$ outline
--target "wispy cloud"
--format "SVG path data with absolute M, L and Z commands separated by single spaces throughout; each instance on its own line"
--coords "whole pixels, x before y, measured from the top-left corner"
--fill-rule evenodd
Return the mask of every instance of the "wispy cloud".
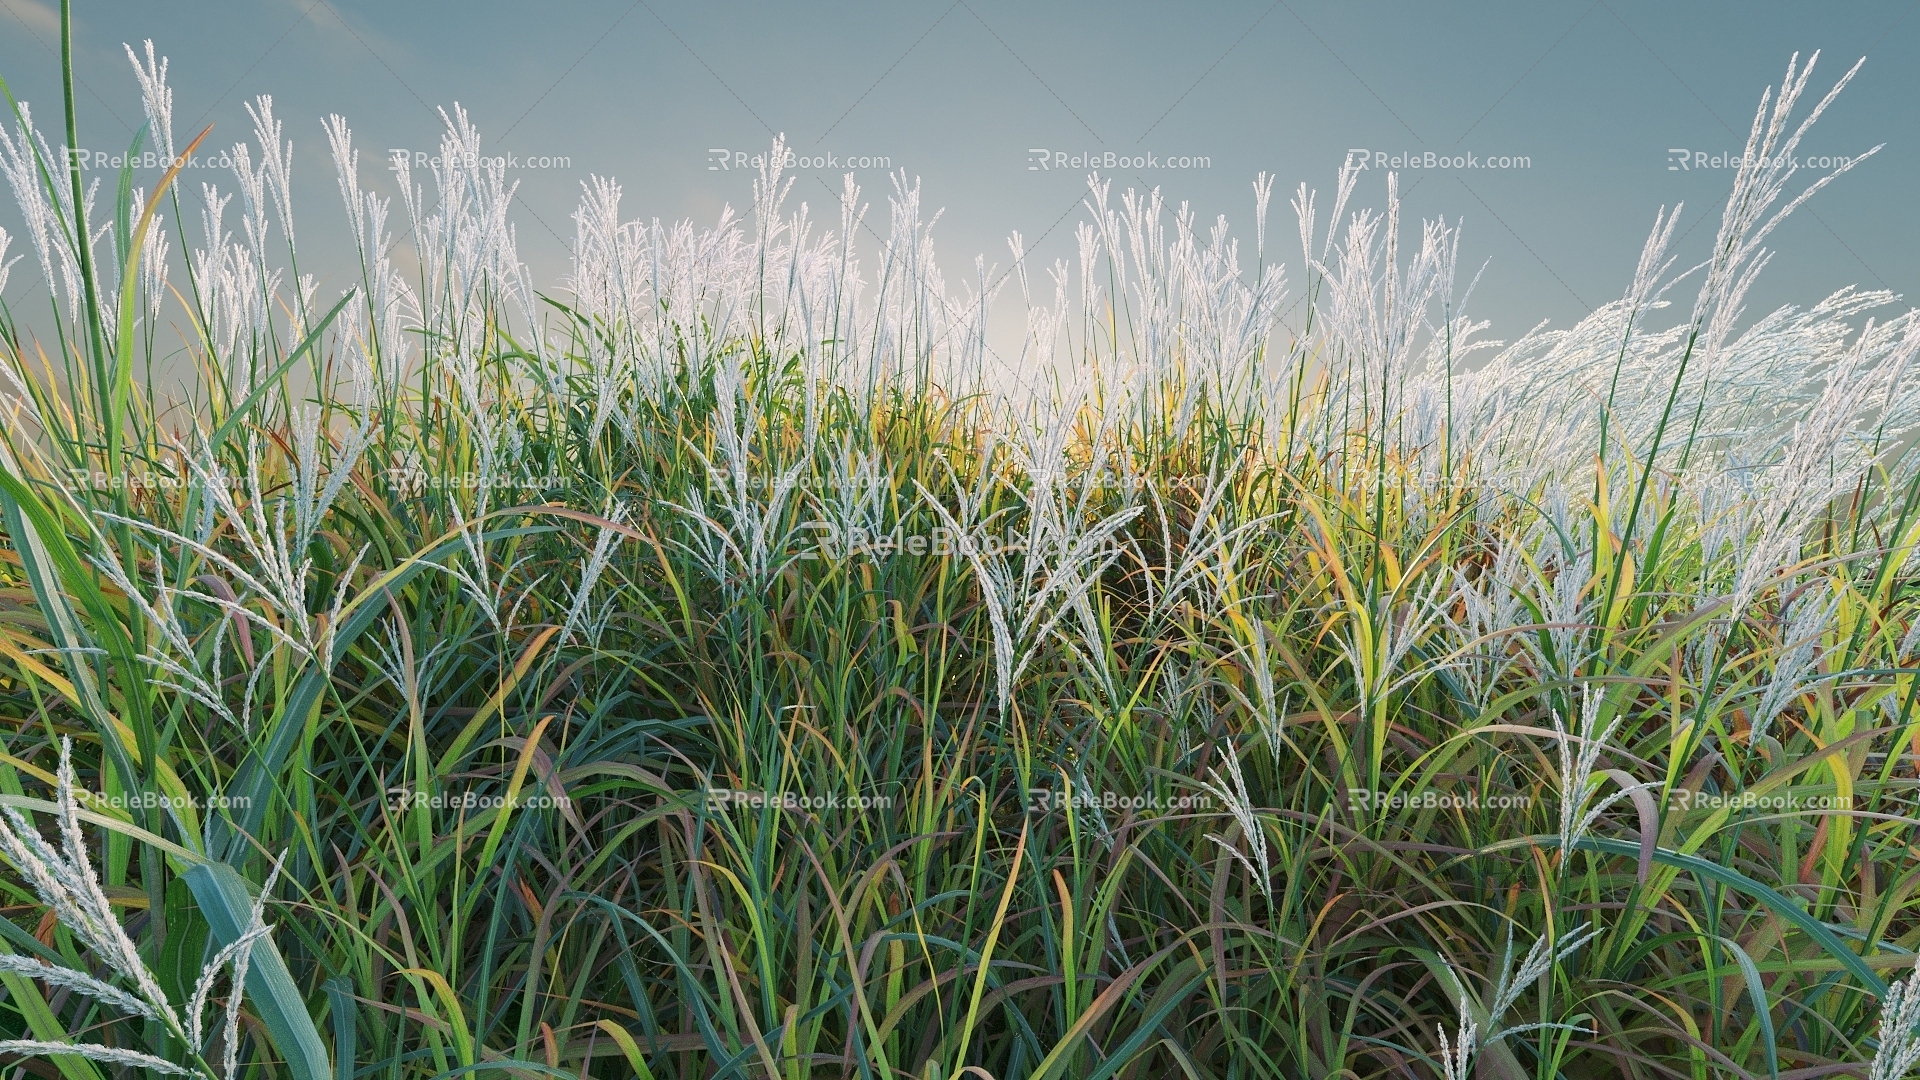
M 58 33 L 60 28 L 59 14 L 56 10 L 38 0 L 0 0 L 0 7 L 4 7 L 13 17 L 35 32 Z

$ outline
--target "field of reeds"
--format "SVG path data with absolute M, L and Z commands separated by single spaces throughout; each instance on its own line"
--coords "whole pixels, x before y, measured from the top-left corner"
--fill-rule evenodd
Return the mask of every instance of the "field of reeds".
M 400 207 L 370 192 L 346 121 L 326 119 L 339 186 L 294 185 L 283 126 L 265 99 L 223 185 L 89 188 L 22 102 L 0 130 L 0 167 L 22 211 L 10 272 L 44 274 L 50 301 L 0 317 L 0 808 L 0 1056 L 10 1076 L 776 1078 L 1059 1080 L 1306 1077 L 1906 1077 L 1920 1060 L 1920 809 L 1920 619 L 1919 318 L 1886 293 L 1847 290 L 1803 308 L 1747 309 L 1773 227 L 1828 177 L 1794 176 L 1791 151 L 1827 103 L 1806 62 L 1765 95 L 1711 249 L 1674 251 L 1677 208 L 1661 212 L 1619 298 L 1574 325 L 1496 342 L 1468 314 L 1455 225 L 1402 222 L 1395 189 L 1294 194 L 1292 227 L 1269 232 L 1270 177 L 1254 184 L 1251 238 L 1096 179 L 1071 264 L 1029 268 L 944 282 L 916 181 L 809 216 L 770 157 L 747 215 L 700 227 L 632 216 L 611 180 L 584 187 L 571 280 L 540 286 L 516 258 L 509 186 L 457 111 L 431 174 L 401 173 Z M 171 160 L 191 151 L 151 48 L 129 52 L 146 94 L 143 144 Z M 360 278 L 315 282 L 295 259 L 296 227 L 349 230 Z M 1019 351 L 994 346 L 992 305 L 1026 313 Z

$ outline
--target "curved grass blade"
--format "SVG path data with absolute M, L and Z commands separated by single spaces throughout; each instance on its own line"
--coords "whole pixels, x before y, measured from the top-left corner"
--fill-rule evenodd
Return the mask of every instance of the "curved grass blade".
M 1685 855 L 1663 848 L 1655 848 L 1652 857 L 1655 862 L 1699 874 L 1742 893 L 1763 904 L 1771 911 L 1800 929 L 1837 961 L 1877 998 L 1885 997 L 1888 985 L 1824 923 L 1816 919 L 1781 893 L 1739 872 L 1695 856 Z M 1576 849 L 1639 859 L 1641 844 L 1606 838 L 1582 837 L 1574 845 Z M 1540 835 L 1501 842 L 1478 850 L 1481 855 L 1528 846 L 1552 849 L 1560 846 L 1559 836 Z

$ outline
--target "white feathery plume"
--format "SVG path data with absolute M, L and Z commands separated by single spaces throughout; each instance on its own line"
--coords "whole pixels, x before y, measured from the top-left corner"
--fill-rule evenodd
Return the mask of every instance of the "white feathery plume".
M 1869 1080 L 1904 1080 L 1920 1063 L 1920 960 L 1916 960 L 1915 972 L 1906 979 L 1894 982 L 1880 1003 L 1880 1019 L 1877 1034 L 1878 1049 L 1870 1065 Z
M 1804 679 L 1816 662 L 1815 648 L 1828 630 L 1839 607 L 1842 594 L 1828 587 L 1817 594 L 1802 595 L 1790 605 L 1790 614 L 1782 631 L 1781 652 L 1774 658 L 1774 670 L 1759 704 L 1752 714 L 1749 741 L 1756 744 L 1765 737 L 1772 724 L 1798 693 Z
M 141 88 L 144 109 L 155 140 L 166 161 L 170 163 L 176 158 L 175 146 L 171 124 L 173 99 L 172 90 L 167 83 L 168 60 L 164 57 L 156 58 L 153 41 L 149 38 L 143 42 L 145 53 L 144 65 L 129 44 L 122 44 Z
M 262 158 L 260 172 L 266 190 L 271 196 L 276 214 L 290 249 L 295 241 L 291 200 L 291 178 L 293 147 L 291 142 L 282 140 L 282 125 L 273 115 L 271 95 L 260 95 L 255 102 L 246 104 L 245 108 L 254 125 L 256 139 L 260 146 Z
M 1147 566 L 1143 578 L 1152 598 L 1152 616 L 1165 617 L 1190 598 L 1213 615 L 1219 604 L 1220 585 L 1239 568 L 1263 528 L 1283 516 L 1277 512 L 1238 522 L 1233 521 L 1229 501 L 1240 463 L 1236 460 L 1223 470 L 1211 467 L 1180 543 L 1176 545 L 1173 524 L 1176 515 L 1168 509 L 1159 485 L 1150 480 L 1143 485 L 1148 506 L 1159 528 L 1162 551 L 1180 550 L 1179 559 L 1161 573 Z M 1216 587 L 1210 590 L 1199 587 L 1211 576 Z
M 1405 672 L 1398 670 L 1414 648 L 1454 605 L 1450 583 L 1443 577 L 1436 577 L 1432 584 L 1406 602 L 1395 606 L 1392 595 L 1362 600 L 1374 609 L 1365 613 L 1349 611 L 1344 630 L 1336 644 L 1356 680 L 1358 708 L 1366 715 L 1400 688 L 1438 669 L 1435 663 L 1427 663 Z M 1450 665 L 1458 661 L 1442 660 L 1440 665 Z
M 1883 353 L 1876 350 L 1875 323 L 1869 320 L 1854 346 L 1825 374 L 1823 390 L 1803 419 L 1795 425 L 1771 484 L 1756 506 L 1758 538 L 1743 556 L 1745 561 L 1735 581 L 1727 616 L 1737 622 L 1766 583 L 1797 562 L 1800 545 L 1810 525 L 1832 500 L 1851 489 L 1870 462 L 1864 455 L 1845 453 L 1847 444 L 1859 439 L 1857 430 L 1877 400 L 1888 395 L 1920 344 L 1920 322 L 1910 321 L 1900 339 Z
M 1458 1025 L 1456 1038 L 1450 1042 L 1443 1026 L 1437 1030 L 1442 1051 L 1442 1074 L 1445 1080 L 1464 1080 L 1470 1075 L 1469 1066 L 1476 1050 L 1515 1035 L 1543 1029 L 1579 1030 L 1572 1025 L 1557 1023 L 1532 1023 L 1511 1027 L 1504 1026 L 1501 1021 L 1518 1001 L 1519 997 L 1601 932 L 1594 925 L 1575 929 L 1556 944 L 1544 936 L 1535 940 L 1516 972 L 1514 968 L 1513 928 L 1509 924 L 1501 968 L 1487 1012 L 1485 1033 L 1473 1020 L 1465 985 L 1456 971 L 1451 973 L 1458 992 Z
M 843 436 L 836 450 L 823 456 L 826 469 L 823 491 L 808 491 L 809 502 L 819 519 L 815 524 L 827 528 L 832 536 L 880 535 L 887 530 L 886 518 L 891 491 L 885 467 L 878 453 L 860 449 L 850 433 Z
M 791 545 L 798 528 L 788 510 L 812 461 L 818 439 L 817 416 L 810 414 L 801 437 L 801 452 L 787 468 L 768 479 L 752 474 L 756 448 L 766 427 L 757 389 L 750 386 L 737 350 L 715 360 L 713 364 L 715 407 L 712 429 L 718 453 L 710 456 L 696 447 L 691 450 L 709 484 L 691 486 L 687 504 L 670 502 L 665 504 L 689 522 L 692 540 L 675 542 L 696 558 L 713 580 L 734 595 L 753 592 L 797 557 Z M 710 505 L 706 492 L 709 487 L 717 491 L 717 502 Z
M 532 557 L 530 552 L 523 551 L 503 567 L 496 569 L 493 559 L 488 556 L 484 514 L 479 512 L 470 520 L 462 509 L 459 498 L 448 499 L 448 508 L 455 525 L 455 533 L 462 546 L 462 560 L 447 560 L 441 570 L 461 585 L 463 593 L 473 600 L 494 627 L 504 634 L 514 625 L 512 619 L 520 603 L 507 604 L 507 594 L 521 565 Z M 539 584 L 537 580 L 526 584 L 521 598 Z M 484 490 L 480 497 L 484 504 Z
M 341 335 L 349 350 L 351 361 L 371 372 L 370 384 L 362 393 L 364 405 L 379 401 L 378 389 L 396 384 L 405 370 L 399 354 L 405 347 L 398 325 L 409 296 L 407 286 L 391 265 L 392 238 L 385 231 L 390 202 L 362 189 L 358 176 L 358 151 L 353 147 L 351 131 L 343 118 L 335 114 L 323 121 L 348 222 L 352 229 L 362 277 L 369 294 L 354 303 L 366 305 L 364 312 L 357 308 L 353 314 L 364 317 L 370 341 L 363 345 L 356 335 L 344 331 Z M 358 319 L 344 319 L 343 326 L 359 326 Z
M 1458 1030 L 1455 1039 L 1450 1043 L 1444 1026 L 1436 1025 L 1440 1045 L 1443 1080 L 1469 1080 L 1469 1065 L 1476 1047 L 1477 1027 L 1471 1020 L 1466 999 L 1463 995 L 1459 1002 Z
M 1896 663 L 1902 661 L 1914 655 L 1917 649 L 1920 649 L 1920 613 L 1916 613 L 1896 649 L 1895 656 Z
M 181 1066 L 152 1055 L 136 1051 L 90 1043 L 67 1043 L 32 1040 L 0 1040 L 0 1054 L 31 1056 L 75 1056 L 102 1063 L 151 1070 L 168 1075 L 200 1076 L 199 1070 Z
M 142 241 L 141 251 L 137 253 L 141 291 L 147 302 L 145 306 L 149 319 L 157 320 L 168 291 L 168 264 L 169 245 L 163 215 L 156 212 Z M 132 201 L 133 206 L 142 206 L 145 202 L 145 191 L 135 190 Z M 4 267 L 0 267 L 0 287 L 4 287 Z
M 223 1076 L 229 1078 L 237 1076 L 238 1063 L 237 1058 L 240 1040 L 239 1025 L 246 976 L 252 955 L 252 940 L 264 939 L 270 931 L 263 921 L 264 909 L 284 862 L 283 855 L 277 858 L 250 912 L 248 930 L 233 945 L 238 946 L 245 940 L 247 948 L 235 948 L 229 962 L 231 966 L 228 999 L 225 1006 L 222 1046 Z M 209 973 L 203 972 L 200 980 L 209 980 Z
M 1579 736 L 1570 735 L 1557 709 L 1552 713 L 1560 765 L 1560 848 L 1564 865 L 1571 860 L 1573 850 L 1597 819 L 1614 804 L 1638 791 L 1653 789 L 1657 784 L 1642 781 L 1625 787 L 1591 806 L 1594 768 L 1607 746 L 1607 741 L 1622 723 L 1617 715 L 1602 732 L 1594 733 L 1604 697 L 1589 686 L 1584 689 Z M 1576 753 L 1572 745 L 1576 740 L 1580 745 Z
M 375 436 L 371 403 L 360 410 L 359 420 L 349 428 L 337 447 L 321 427 L 321 409 L 305 403 L 293 415 L 292 432 L 294 453 L 292 496 L 294 519 L 291 550 L 307 550 L 332 504 L 347 483 L 362 454 L 372 445 Z M 355 346 L 342 348 L 351 376 L 362 394 L 369 394 L 371 375 L 364 352 Z M 348 302 L 349 327 L 357 324 L 361 306 L 357 296 Z M 332 450 L 331 460 L 323 465 L 323 450 Z
M 1254 853 L 1251 860 L 1239 848 L 1218 835 L 1208 834 L 1206 838 L 1217 844 L 1244 867 L 1269 903 L 1273 900 L 1269 855 L 1265 835 L 1246 787 L 1235 746 L 1228 740 L 1225 755 L 1230 780 L 1221 778 L 1217 770 L 1209 769 L 1210 782 L 1204 780 L 1201 786 L 1224 805 L 1240 829 L 1245 845 Z
M 0 970 L 38 980 L 93 998 L 126 1014 L 157 1020 L 161 1019 L 152 1006 L 138 997 L 78 971 L 49 964 L 41 960 L 15 954 L 0 954 Z
M 17 256 L 12 260 L 6 259 L 6 253 L 12 241 L 11 237 L 4 228 L 0 228 L 0 294 L 4 292 L 12 264 L 25 256 Z
M 593 589 L 611 559 L 616 542 L 621 538 L 621 531 L 616 527 L 624 523 L 628 508 L 625 503 L 615 503 L 605 514 L 611 526 L 603 526 L 599 529 L 593 550 L 578 583 L 560 636 L 563 641 L 570 641 L 586 616 Z M 597 625 L 603 625 L 605 616 L 611 613 L 610 606 L 589 635 L 590 640 L 598 641 Z
M 216 666 L 214 671 L 207 670 L 177 610 L 175 600 L 181 597 L 199 599 L 204 594 L 176 589 L 167 581 L 164 559 L 154 559 L 152 599 L 137 584 L 118 558 L 114 545 L 102 542 L 93 545 L 91 563 L 109 580 L 157 633 L 148 639 L 148 649 L 140 658 L 172 678 L 156 678 L 156 684 L 194 699 L 228 722 L 239 725 L 218 688 L 220 647 L 229 619 L 220 618 L 214 645 L 206 652 Z M 217 607 L 226 598 L 215 597 Z
M 987 608 L 995 653 L 996 698 L 1003 713 L 1011 708 L 1013 688 L 1044 642 L 1055 636 L 1060 622 L 1071 613 L 1080 616 L 1084 641 L 1077 643 L 1061 634 L 1060 639 L 1091 673 L 1099 671 L 1089 630 L 1092 619 L 1087 597 L 1101 576 L 1122 557 L 1115 538 L 1143 508 L 1134 505 L 1102 517 L 1094 516 L 1091 497 L 1097 467 L 1084 475 L 1078 499 L 1063 492 L 1061 457 L 1048 457 L 1030 450 L 1013 453 L 1027 471 L 1027 533 L 1017 560 L 1006 547 L 991 540 L 989 532 L 1003 512 L 983 516 L 989 485 L 1006 483 L 989 465 L 994 456 L 993 446 L 984 447 L 976 491 L 966 492 L 950 462 L 942 459 L 959 512 L 951 512 L 932 491 L 916 480 L 920 496 L 952 533 L 959 550 L 972 569 Z
M 90 997 L 127 1015 L 161 1023 L 171 1036 L 184 1041 L 196 1055 L 204 1051 L 203 1013 L 213 987 L 223 971 L 229 971 L 222 1077 L 231 1080 L 238 1076 L 238 1023 L 247 967 L 253 946 L 271 933 L 262 916 L 284 859 L 277 859 L 252 909 L 246 931 L 205 964 L 196 982 L 184 1023 L 115 915 L 89 859 L 79 824 L 79 803 L 69 738 L 63 738 L 54 803 L 61 848 L 56 852 L 14 806 L 0 807 L 0 851 L 25 877 L 36 895 L 78 940 L 113 973 L 133 985 L 133 991 L 122 990 L 85 973 L 47 964 L 27 956 L 0 954 L 0 969 Z M 171 1075 L 208 1076 L 198 1065 L 183 1065 L 139 1051 L 88 1043 L 0 1040 L 0 1054 L 39 1056 L 74 1055 L 105 1063 L 148 1069 Z
M 339 614 L 358 567 L 370 548 L 364 544 L 338 578 L 330 607 L 323 615 L 308 612 L 306 594 L 313 563 L 288 527 L 285 501 L 277 502 L 270 522 L 262 489 L 258 439 L 248 434 L 244 508 L 234 494 L 237 486 L 218 463 L 206 459 L 205 449 L 184 456 L 193 482 L 201 489 L 210 520 L 223 520 L 226 534 L 239 545 L 239 558 L 151 521 L 102 510 L 94 511 L 100 521 L 116 523 L 199 554 L 239 589 L 227 593 L 165 587 L 154 601 L 140 600 L 138 605 L 166 631 L 172 597 L 184 597 L 219 608 L 239 624 L 259 628 L 303 658 L 331 668 Z M 271 665 L 256 664 L 249 680 L 240 718 L 243 729 L 250 729 L 253 689 Z M 102 570 L 133 593 L 131 575 L 102 561 Z M 243 600 L 250 593 L 272 607 L 275 619 L 251 610 Z M 193 668 L 161 663 L 163 668 L 194 682 Z M 218 696 L 203 686 L 201 694 Z M 179 649 L 183 655 L 192 655 L 193 649 Z M 170 640 L 182 636 L 165 633 Z
M 1513 932 L 1509 925 L 1501 972 L 1496 984 L 1492 1003 L 1488 1010 L 1490 1029 L 1482 1045 L 1487 1045 L 1512 1035 L 1545 1028 L 1559 1028 L 1565 1025 L 1538 1023 L 1509 1028 L 1502 1025 L 1501 1021 L 1523 993 L 1564 962 L 1576 951 L 1599 935 L 1601 929 L 1592 925 L 1576 928 L 1555 942 L 1544 935 L 1535 940 L 1516 973 L 1513 968 Z
M 84 321 L 85 296 L 79 269 L 78 242 L 66 223 L 74 220 L 71 187 L 64 184 L 42 185 L 40 168 L 44 164 L 49 171 L 58 171 L 66 158 L 57 154 L 33 124 L 29 103 L 20 102 L 14 126 L 0 125 L 0 169 L 13 192 L 48 287 L 58 304 L 64 295 L 64 315 L 69 321 Z M 84 196 L 91 221 L 93 196 L 99 185 L 97 179 Z M 56 285 L 64 285 L 64 294 Z
M 28 879 L 36 895 L 70 931 L 114 973 L 133 983 L 145 1007 L 134 1010 L 140 1015 L 160 1019 L 177 1031 L 182 1026 L 168 999 L 116 917 L 92 867 L 79 826 L 70 738 L 63 737 L 55 800 L 62 849 L 55 851 L 15 807 L 0 807 L 0 850 Z M 110 998 L 93 994 L 105 1002 Z

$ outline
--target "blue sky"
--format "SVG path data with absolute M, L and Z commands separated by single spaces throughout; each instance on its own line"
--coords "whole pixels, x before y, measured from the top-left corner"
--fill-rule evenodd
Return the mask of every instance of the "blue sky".
M 319 118 L 338 111 L 353 124 L 368 181 L 394 190 L 380 157 L 389 146 L 431 151 L 441 126 L 434 107 L 461 103 L 493 149 L 516 159 L 520 250 L 543 289 L 561 290 L 580 181 L 592 173 L 620 179 L 629 216 L 711 221 L 723 206 L 749 203 L 751 172 L 717 168 L 719 154 L 757 153 L 780 131 L 800 155 L 832 164 L 801 170 L 794 197 L 828 209 L 849 163 L 876 206 L 868 220 L 882 231 L 889 169 L 921 178 L 950 282 L 979 255 L 1007 270 L 1009 232 L 1027 236 L 1036 268 L 1069 256 L 1087 170 L 1073 165 L 1037 170 L 1035 152 L 1152 157 L 1158 166 L 1112 170 L 1116 188 L 1157 186 L 1207 222 L 1224 213 L 1250 245 L 1253 177 L 1264 169 L 1278 178 L 1269 238 L 1299 280 L 1286 197 L 1301 180 L 1326 193 L 1349 150 L 1475 157 L 1478 169 L 1402 169 L 1408 216 L 1465 218 L 1464 263 L 1487 268 L 1471 309 L 1509 339 L 1543 318 L 1563 326 L 1622 292 L 1657 208 L 1684 200 L 1682 257 L 1705 257 L 1732 172 L 1722 167 L 1674 169 L 1674 152 L 1737 153 L 1764 87 L 1778 83 L 1791 53 L 1822 51 L 1810 98 L 1865 55 L 1867 65 L 1802 148 L 1806 157 L 1884 150 L 1823 193 L 1773 238 L 1780 254 L 1752 298 L 1750 314 L 1784 303 L 1809 304 L 1850 283 L 1915 296 L 1920 218 L 1912 192 L 1920 161 L 1920 3 L 1790 4 L 1597 0 L 1457 5 L 1296 0 L 1161 5 L 945 0 L 831 5 L 609 0 L 540 4 L 271 0 L 252 4 L 80 0 L 75 9 L 82 144 L 121 150 L 140 121 L 138 92 L 119 44 L 150 38 L 170 62 L 181 141 L 211 121 L 215 148 L 251 136 L 242 103 L 270 93 L 296 147 L 295 199 L 304 264 L 336 288 L 346 283 L 340 208 Z M 0 0 L 0 72 L 46 128 L 58 125 L 57 9 L 44 0 Z M 5 296 L 30 322 L 39 273 L 19 264 Z M 1384 173 L 1363 176 L 1354 206 L 1383 202 Z M 1525 159 L 1525 167 L 1487 168 L 1498 158 Z M 19 233 L 9 199 L 0 226 Z

